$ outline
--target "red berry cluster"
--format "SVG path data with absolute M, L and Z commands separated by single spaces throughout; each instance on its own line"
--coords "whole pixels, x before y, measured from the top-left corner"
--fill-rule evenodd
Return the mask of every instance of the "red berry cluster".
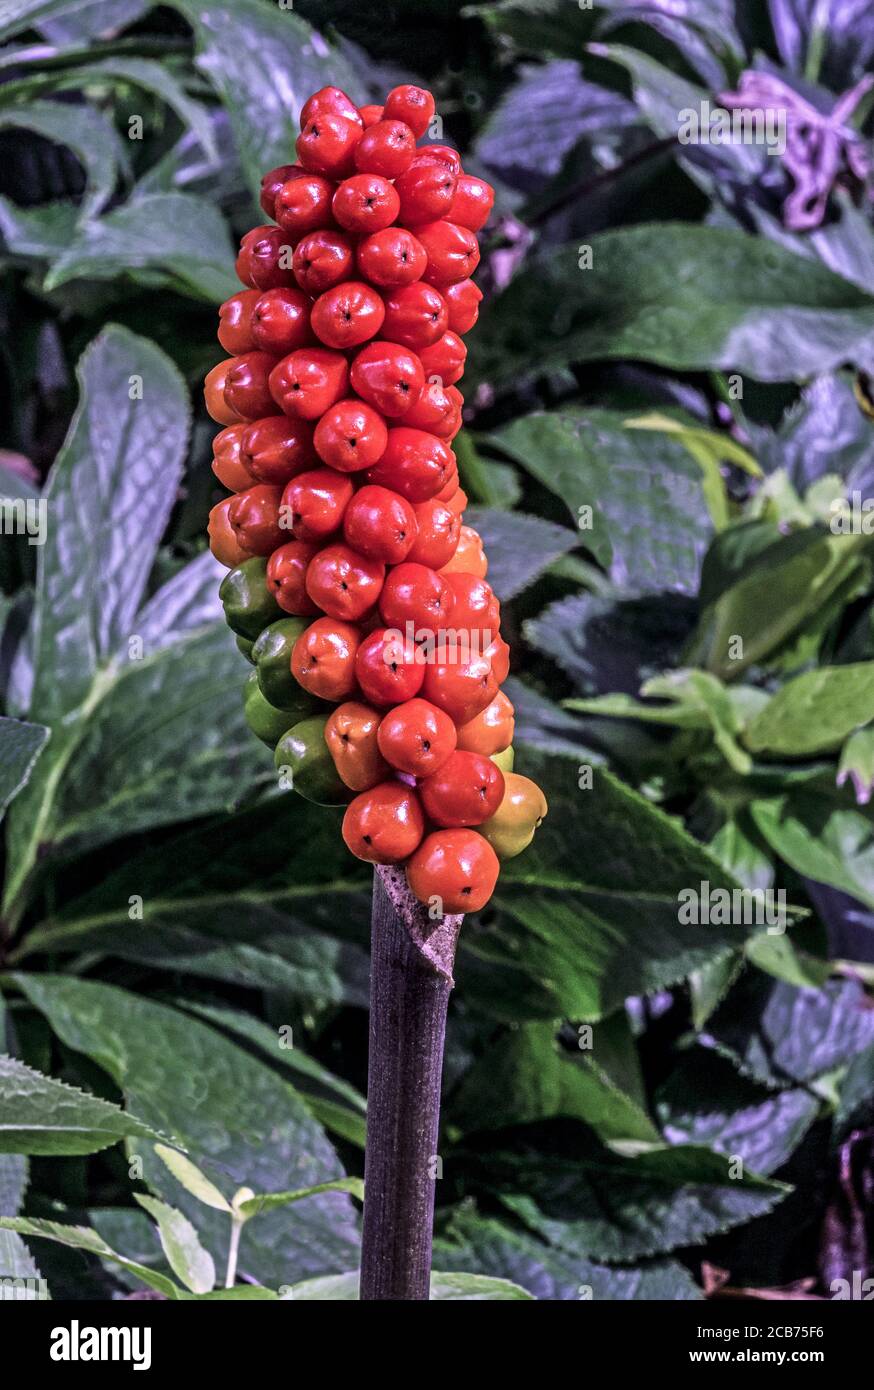
M 332 702 L 323 737 L 348 795 L 342 835 L 354 855 L 376 863 L 405 863 L 410 888 L 424 903 L 438 898 L 444 912 L 477 910 L 490 898 L 500 869 L 497 855 L 532 808 L 495 761 L 511 762 L 512 707 L 498 688 L 508 673 L 509 649 L 499 634 L 500 605 L 486 579 L 487 564 L 478 533 L 461 523 L 465 504 L 451 443 L 461 426 L 462 397 L 457 388 L 467 353 L 462 337 L 476 322 L 481 293 L 470 278 L 480 260 L 476 233 L 489 218 L 494 192 L 486 182 L 463 172 L 457 151 L 439 143 L 416 148 L 435 114 L 432 94 L 409 84 L 393 89 L 383 106 L 356 107 L 339 88 L 323 88 L 303 106 L 296 162 L 270 171 L 262 181 L 261 206 L 273 221 L 244 236 L 236 268 L 245 289 L 221 306 L 218 339 L 231 356 L 207 374 L 206 408 L 225 428 L 215 441 L 214 472 L 233 493 L 214 509 L 209 523 L 213 553 L 228 567 L 266 556 L 266 585 L 283 613 L 313 619 L 294 641 L 289 665 L 295 682 L 319 702 Z

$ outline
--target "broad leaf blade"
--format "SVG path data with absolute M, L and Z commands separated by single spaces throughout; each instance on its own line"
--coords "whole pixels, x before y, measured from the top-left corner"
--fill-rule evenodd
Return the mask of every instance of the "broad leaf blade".
M 0 1059 L 0 1152 L 4 1153 L 60 1156 L 92 1153 L 108 1147 L 126 1137 L 157 1138 L 158 1134 L 150 1126 L 111 1103 L 76 1089 L 33 1070 L 15 1058 L 3 1055 Z

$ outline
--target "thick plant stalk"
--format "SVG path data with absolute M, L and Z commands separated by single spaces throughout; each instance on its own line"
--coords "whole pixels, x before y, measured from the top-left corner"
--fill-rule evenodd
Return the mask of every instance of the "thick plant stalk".
M 441 1079 L 446 1019 L 455 949 L 462 917 L 453 915 L 430 921 L 427 910 L 411 896 L 401 871 L 379 867 L 375 872 L 373 894 L 368 1091 L 364 1217 L 360 1293 L 361 1300 L 426 1301 L 429 1296 Z

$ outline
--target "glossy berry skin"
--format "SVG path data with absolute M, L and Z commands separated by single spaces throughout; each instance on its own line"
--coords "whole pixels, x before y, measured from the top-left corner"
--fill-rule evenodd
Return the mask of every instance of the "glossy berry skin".
M 489 758 L 475 752 L 455 750 L 437 771 L 420 784 L 422 803 L 430 820 L 436 825 L 446 828 L 480 825 L 497 811 L 504 794 L 504 778 L 502 772 Z
M 208 523 L 209 548 L 214 557 L 231 571 L 248 559 L 252 558 L 251 553 L 242 546 L 239 536 L 231 525 L 228 515 L 229 509 L 237 497 L 227 497 L 210 510 Z
M 360 638 L 358 630 L 354 625 L 332 618 L 324 617 L 315 620 L 295 643 L 291 661 L 292 675 L 306 691 L 317 698 L 338 702 L 347 699 L 355 689 L 355 667 Z
M 414 504 L 434 497 L 448 479 L 454 464 L 454 455 L 445 441 L 425 431 L 411 429 L 403 425 L 389 430 L 386 447 L 380 460 L 367 474 L 368 481 L 392 489 Z
M 407 557 L 417 540 L 418 528 L 413 508 L 406 500 L 390 489 L 367 484 L 356 492 L 347 506 L 343 519 L 343 533 L 348 544 L 355 550 L 385 564 L 398 565 Z
M 348 350 L 359 346 L 379 333 L 385 316 L 385 308 L 381 297 L 373 288 L 361 281 L 350 280 L 342 282 L 328 290 L 316 300 L 311 312 L 311 325 L 314 333 L 326 346 L 341 350 Z
M 243 284 L 262 290 L 295 283 L 291 259 L 292 248 L 288 235 L 281 229 L 275 226 L 263 226 L 253 229 L 242 238 L 240 252 L 236 261 L 236 272 Z
M 354 168 L 354 151 L 362 132 L 362 128 L 356 107 L 355 114 L 359 124 L 343 115 L 337 115 L 324 109 L 314 112 L 304 126 L 295 146 L 299 162 L 306 170 L 329 177 L 339 179 L 351 174 Z
M 312 426 L 303 421 L 290 419 L 284 415 L 271 415 L 249 424 L 243 432 L 240 444 L 241 461 L 254 480 L 263 483 L 283 486 L 294 477 L 317 462 L 312 440 Z
M 413 630 L 426 629 L 433 632 L 445 626 L 452 611 L 453 603 L 452 592 L 445 580 L 433 570 L 423 565 L 405 561 L 388 571 L 380 599 L 380 612 L 386 626 L 407 633 L 407 623 L 412 624 Z
M 300 287 L 309 295 L 316 296 L 349 277 L 353 263 L 352 244 L 347 234 L 339 230 L 321 229 L 308 234 L 300 241 L 295 249 L 292 262 L 294 277 Z
M 370 234 L 386 229 L 396 220 L 400 209 L 400 200 L 393 184 L 378 174 L 370 173 L 360 173 L 341 182 L 334 195 L 332 202 L 332 212 L 337 223 L 348 231 L 358 234 Z
M 383 287 L 393 287 L 412 283 L 422 278 L 427 269 L 428 259 L 424 246 L 412 232 L 400 227 L 390 227 L 365 237 L 360 243 L 357 250 L 357 260 L 359 271 L 370 283 Z
M 345 509 L 353 493 L 353 486 L 349 478 L 331 469 L 316 469 L 300 474 L 286 486 L 282 499 L 283 512 L 289 528 L 296 539 L 313 542 L 322 540 L 340 527 Z
M 470 277 L 478 266 L 480 257 L 477 239 L 473 232 L 446 220 L 438 220 L 416 228 L 416 234 L 426 253 L 427 263 L 422 278 L 439 288 L 459 282 Z
M 388 438 L 388 431 L 382 416 L 371 406 L 360 400 L 346 399 L 338 402 L 324 413 L 315 429 L 314 444 L 319 457 L 330 467 L 343 472 L 353 472 L 372 467 L 384 453 Z
M 414 157 L 414 164 L 420 164 L 429 162 L 442 164 L 452 172 L 456 177 L 460 175 L 462 171 L 461 159 L 457 151 L 453 148 L 444 144 L 434 143 L 421 146 Z
M 267 172 L 261 179 L 260 198 L 260 204 L 266 216 L 276 220 L 275 199 L 281 187 L 287 182 L 296 178 L 303 172 L 299 166 L 288 164 L 279 166 Z
M 392 89 L 385 102 L 383 111 L 384 119 L 401 121 L 408 125 L 417 140 L 423 136 L 435 114 L 435 105 L 433 96 L 426 90 L 411 84 L 404 84 Z
M 329 616 L 353 622 L 363 617 L 376 603 L 383 587 L 385 569 L 384 564 L 357 553 L 346 544 L 338 543 L 323 547 L 312 560 L 306 574 L 306 588 L 308 596 Z
M 460 411 L 442 383 L 427 381 L 419 400 L 404 414 L 404 424 L 411 427 L 424 430 L 445 439 L 453 437 L 460 425 Z
M 504 751 L 512 745 L 515 730 L 514 707 L 505 694 L 499 690 L 493 701 L 472 720 L 457 729 L 457 745 L 459 749 L 473 752 L 489 757 Z
M 226 352 L 236 355 L 254 350 L 258 345 L 254 338 L 252 328 L 252 316 L 254 308 L 260 296 L 260 292 L 255 289 L 248 289 L 235 294 L 221 305 L 219 312 L 218 340 Z
M 279 509 L 283 491 L 278 487 L 262 484 L 257 484 L 244 491 L 234 495 L 228 509 L 228 520 L 241 547 L 252 555 L 266 556 L 283 543 L 285 536 L 279 525 Z
M 451 619 L 454 627 L 484 634 L 497 635 L 500 625 L 500 603 L 487 581 L 472 574 L 455 572 L 449 572 L 441 576 L 451 591 L 452 595 Z
M 427 378 L 439 378 L 444 386 L 454 385 L 462 376 L 467 355 L 467 349 L 459 336 L 451 331 L 445 331 L 438 341 L 420 350 L 420 359 Z
M 270 555 L 267 566 L 266 579 L 268 589 L 283 612 L 297 616 L 313 615 L 319 612 L 318 606 L 307 596 L 305 583 L 307 568 L 318 551 L 317 545 L 299 540 L 292 540 L 284 543 Z
M 270 374 L 277 360 L 270 354 L 254 351 L 234 358 L 225 378 L 224 396 L 227 404 L 241 419 L 254 420 L 271 413 L 275 408 L 269 385 Z
M 302 348 L 280 360 L 270 373 L 269 386 L 273 402 L 287 415 L 309 420 L 317 419 L 347 392 L 348 370 L 346 359 L 339 353 L 322 348 Z
M 280 358 L 314 341 L 310 329 L 310 304 L 306 295 L 297 286 L 282 286 L 265 291 L 259 295 L 252 312 L 252 333 L 256 348 Z
M 485 655 L 495 676 L 498 686 L 502 685 L 506 680 L 509 674 L 510 652 L 509 646 L 504 639 L 497 635 L 486 650 Z
M 378 744 L 382 757 L 396 770 L 418 777 L 429 777 L 440 769 L 456 748 L 456 731 L 454 723 L 446 713 L 424 699 L 413 698 L 389 710 L 382 718 L 378 731 Z
M 204 381 L 204 402 L 208 413 L 213 420 L 222 425 L 229 426 L 240 422 L 241 417 L 225 399 L 225 385 L 230 371 L 236 362 L 236 358 L 228 358 L 215 366 L 207 375 Z
M 365 131 L 369 130 L 373 126 L 383 119 L 384 108 L 382 104 L 368 104 L 359 108 L 359 112 Z
M 477 322 L 479 311 L 479 305 L 483 297 L 482 292 L 471 279 L 465 279 L 444 287 L 442 292 L 448 308 L 448 328 L 460 335 L 467 333 Z
M 407 862 L 406 875 L 411 890 L 422 903 L 439 902 L 444 913 L 467 913 L 481 910 L 492 896 L 500 868 L 498 857 L 483 836 L 471 829 L 445 829 L 428 834 Z
M 389 707 L 413 698 L 419 691 L 423 683 L 425 667 L 417 658 L 415 647 L 403 637 L 387 628 L 377 628 L 360 643 L 355 662 L 355 673 L 358 684 L 366 700 L 377 707 Z
M 494 202 L 494 189 L 485 181 L 467 174 L 460 174 L 452 202 L 445 214 L 449 220 L 475 233 L 482 228 L 490 216 Z
M 325 86 L 309 97 L 302 107 L 300 115 L 300 125 L 303 130 L 316 112 L 327 112 L 342 116 L 363 128 L 363 122 L 359 110 L 343 90 L 335 86 Z
M 345 785 L 355 792 L 362 792 L 386 780 L 391 770 L 379 751 L 377 739 L 380 717 L 377 711 L 359 701 L 347 701 L 335 708 L 328 717 L 325 727 L 325 739 L 338 773 Z
M 452 561 L 457 549 L 462 528 L 460 520 L 444 503 L 435 497 L 415 505 L 414 510 L 417 528 L 417 536 L 407 558 L 411 561 L 427 566 L 436 571 L 441 570 Z
M 303 172 L 283 184 L 276 193 L 273 215 L 281 228 L 295 241 L 312 231 L 330 227 L 333 222 L 331 205 L 335 190 L 335 183 L 319 174 Z
M 457 725 L 467 723 L 492 702 L 498 692 L 499 682 L 488 658 L 483 655 L 471 655 L 469 659 L 450 662 L 430 662 L 425 665 L 425 674 L 421 689 L 423 697 L 445 711 Z
M 442 295 L 433 287 L 421 281 L 409 285 L 397 287 L 384 296 L 384 319 L 381 331 L 382 338 L 409 347 L 418 353 L 440 339 L 448 327 L 448 307 Z
M 415 136 L 408 125 L 403 121 L 379 119 L 368 126 L 356 147 L 354 157 L 356 166 L 361 172 L 378 175 L 386 179 L 393 180 L 404 174 L 411 164 L 415 153 Z
M 480 826 L 480 833 L 486 838 L 501 860 L 514 857 L 520 853 L 529 845 L 548 810 L 546 799 L 541 789 L 529 779 L 511 771 L 505 775 L 505 791 L 500 805 L 491 818 Z
M 447 505 L 460 516 L 462 515 L 468 504 L 468 499 L 467 495 L 461 487 L 457 486 L 455 490 L 450 497 L 446 498 Z
M 402 862 L 418 847 L 425 830 L 424 816 L 416 792 L 398 781 L 386 781 L 355 797 L 345 812 L 342 828 L 343 839 L 350 851 L 360 859 L 373 863 L 390 864 Z
M 250 472 L 241 454 L 241 441 L 247 427 L 243 422 L 225 428 L 214 438 L 212 470 L 219 482 L 230 491 L 235 492 L 241 491 L 251 486 L 256 480 Z
M 356 393 L 384 415 L 393 418 L 401 417 L 419 398 L 425 386 L 424 373 L 418 356 L 408 349 L 394 343 L 377 340 L 366 345 L 354 358 L 350 371 L 351 384 Z
M 458 181 L 455 174 L 443 164 L 433 161 L 414 163 L 397 181 L 395 186 L 399 201 L 399 218 L 403 225 L 413 228 L 447 216 L 455 195 Z
M 458 524 L 457 545 L 449 560 L 444 565 L 436 567 L 444 574 L 455 572 L 485 579 L 488 569 L 488 562 L 480 535 L 474 528 L 460 525 L 460 517 L 454 518 Z

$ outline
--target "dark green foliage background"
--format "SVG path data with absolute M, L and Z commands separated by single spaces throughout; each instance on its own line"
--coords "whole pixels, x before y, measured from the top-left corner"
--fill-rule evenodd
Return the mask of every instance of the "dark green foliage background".
M 831 529 L 832 502 L 874 486 L 874 428 L 865 409 L 874 357 L 874 242 L 869 203 L 837 187 L 818 231 L 793 235 L 780 222 L 789 176 L 759 147 L 678 146 L 677 111 L 732 88 L 746 66 L 768 66 L 825 112 L 872 65 L 874 26 L 864 4 L 833 0 L 825 30 L 800 0 L 690 0 L 683 8 L 610 0 L 590 11 L 567 0 L 420 1 L 368 7 L 345 0 L 223 0 L 10 0 L 0 7 L 1 494 L 48 501 L 46 546 L 7 534 L 0 545 L 0 803 L 6 810 L 0 1018 L 9 1055 L 0 1082 L 0 1272 L 44 1273 L 54 1295 L 102 1298 L 150 1282 L 171 1297 L 209 1251 L 222 1282 L 230 1222 L 154 1154 L 154 1135 L 177 1142 L 222 1194 L 286 1192 L 363 1173 L 369 874 L 342 849 L 337 814 L 276 790 L 269 753 L 247 732 L 240 698 L 247 669 L 221 619 L 204 527 L 217 490 L 199 381 L 218 358 L 215 305 L 234 290 L 233 244 L 256 220 L 259 173 L 291 158 L 301 102 L 326 82 L 373 101 L 402 79 L 432 86 L 446 135 L 498 190 L 479 275 L 488 299 L 472 338 L 459 462 L 512 641 L 517 767 L 544 783 L 551 811 L 530 852 L 506 864 L 493 905 L 465 924 L 448 1032 L 435 1266 L 521 1286 L 444 1279 L 435 1297 L 701 1299 L 718 1285 L 831 1293 L 831 1281 L 874 1266 L 865 1192 L 874 1180 L 874 818 L 874 648 L 871 537 Z M 355 1186 L 265 1208 L 243 1228 L 237 1286 L 273 1291 L 357 1268 L 361 1208 Z M 684 924 L 677 895 L 702 883 L 783 890 L 791 907 L 785 936 L 736 923 Z M 150 1195 L 188 1217 L 176 1264 L 137 1198 Z M 77 1249 L 45 1220 L 94 1228 Z M 305 1295 L 350 1298 L 353 1278 Z

